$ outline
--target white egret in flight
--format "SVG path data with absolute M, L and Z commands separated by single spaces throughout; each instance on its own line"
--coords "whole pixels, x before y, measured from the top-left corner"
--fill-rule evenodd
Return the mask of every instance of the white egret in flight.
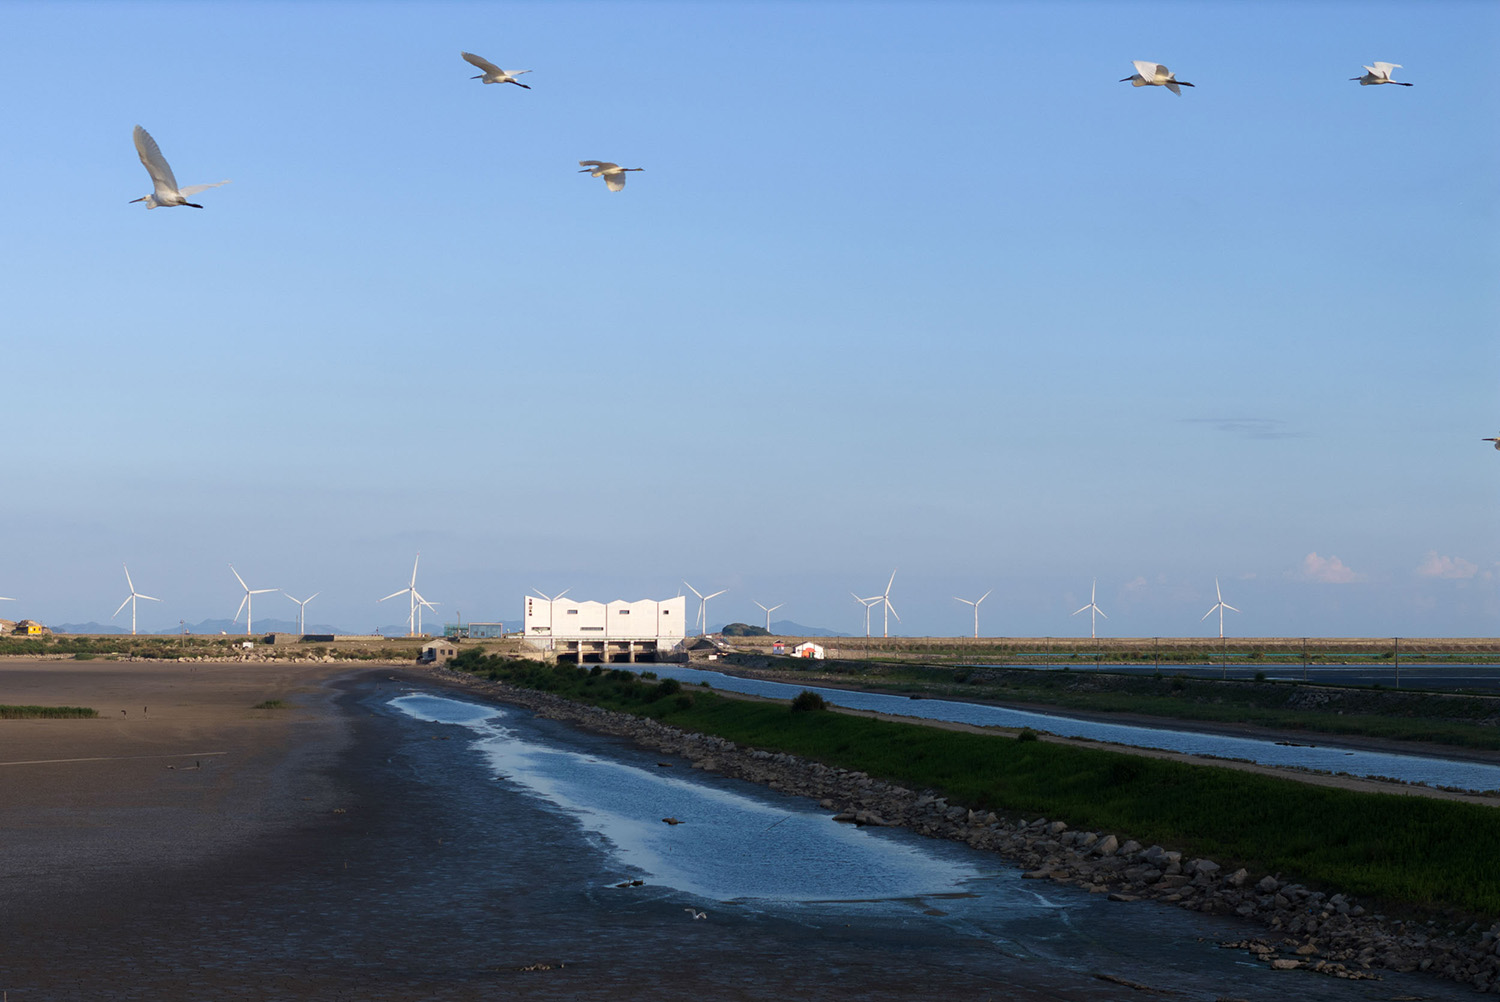
M 133 139 L 140 159 L 150 175 L 154 185 L 154 193 L 130 202 L 145 202 L 148 210 L 156 207 L 187 206 L 198 208 L 203 206 L 188 201 L 187 198 L 207 189 L 229 183 L 228 180 L 210 184 L 197 185 L 179 189 L 172 171 L 153 138 L 138 124 L 133 131 Z
M 1492 442 L 1497 450 L 1500 450 L 1500 436 L 1495 438 L 1485 438 L 1481 440 Z
M 470 79 L 481 79 L 484 84 L 510 83 L 526 89 L 531 89 L 530 86 L 519 82 L 516 77 L 522 74 L 531 72 L 531 70 L 516 70 L 506 71 L 481 57 L 468 52 L 461 52 L 462 58 L 484 72 Z
M 1394 81 L 1391 77 L 1391 70 L 1401 68 L 1401 64 L 1394 64 L 1377 61 L 1373 65 L 1363 67 L 1367 72 L 1361 76 L 1348 79 L 1359 81 L 1362 86 L 1385 84 L 1392 84 L 1410 87 L 1414 84 L 1404 82 Z
M 1133 60 L 1137 72 L 1131 76 L 1124 78 L 1119 82 L 1131 81 L 1134 87 L 1153 86 L 1164 86 L 1177 96 L 1181 95 L 1180 86 L 1194 87 L 1194 84 L 1176 80 L 1174 74 L 1165 65 L 1149 61 Z
M 609 190 L 616 192 L 622 190 L 625 185 L 626 180 L 623 174 L 628 171 L 643 171 L 643 168 L 624 168 L 612 162 L 603 162 L 591 160 L 579 161 L 580 166 L 586 168 L 580 173 L 590 173 L 592 177 L 603 177 Z

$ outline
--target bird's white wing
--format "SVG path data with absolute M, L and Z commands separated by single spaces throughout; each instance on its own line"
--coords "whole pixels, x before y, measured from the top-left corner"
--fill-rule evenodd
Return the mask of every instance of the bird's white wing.
M 1179 85 L 1174 81 L 1168 80 L 1165 85 L 1169 91 L 1180 97 L 1181 95 L 1181 91 Z
M 610 191 L 617 192 L 624 188 L 626 181 L 626 176 L 622 173 L 605 175 L 606 185 Z
M 587 167 L 591 167 L 599 169 L 605 169 L 617 167 L 617 164 L 610 162 L 603 162 L 595 160 L 578 161 L 580 166 Z
M 1373 68 L 1367 67 L 1365 68 L 1370 69 L 1378 75 L 1389 78 L 1391 69 L 1401 68 L 1401 64 L 1393 64 L 1378 61 L 1373 64 Z
M 147 131 L 138 125 L 133 129 L 133 139 L 140 159 L 150 175 L 158 193 L 177 193 L 177 183 L 170 167 L 165 160 L 157 144 Z
M 500 68 L 481 57 L 468 52 L 461 52 L 462 58 L 474 66 L 488 73 L 499 74 L 504 72 Z
M 1159 72 L 1164 74 L 1166 72 L 1165 67 L 1151 61 L 1134 60 L 1133 64 L 1138 74 L 1148 82 L 1154 80 Z
M 180 189 L 180 194 L 186 197 L 190 197 L 200 192 L 211 188 L 221 186 L 232 182 L 228 180 L 220 182 L 196 185 Z
M 504 71 L 509 75 L 513 77 L 532 72 L 530 69 L 522 69 L 518 70 Z

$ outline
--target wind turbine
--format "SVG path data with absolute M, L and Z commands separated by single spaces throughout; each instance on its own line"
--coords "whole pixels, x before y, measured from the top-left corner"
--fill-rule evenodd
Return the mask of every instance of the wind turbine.
M 974 638 L 978 640 L 979 634 L 979 621 L 978 606 L 993 592 L 993 588 L 978 599 L 973 601 L 960 598 L 954 596 L 955 600 L 959 601 L 965 604 L 969 604 L 974 607 Z
M 380 602 L 405 594 L 410 595 L 410 608 L 408 626 L 408 636 L 418 635 L 422 632 L 421 611 L 423 606 L 436 612 L 435 605 L 427 601 L 415 588 L 415 583 L 420 555 L 419 551 L 414 560 L 413 570 L 409 586 L 382 598 Z
M 884 593 L 877 599 L 884 603 L 884 615 L 883 636 L 889 638 L 889 619 L 890 615 L 895 614 L 899 623 L 900 620 L 899 614 L 895 610 L 889 598 L 889 593 L 892 587 L 896 570 L 894 569 Z
M 706 605 L 708 600 L 712 598 L 725 593 L 728 589 L 722 589 L 719 591 L 706 596 L 699 592 L 684 580 L 684 584 L 697 596 L 700 598 L 700 609 L 699 618 L 701 622 L 701 635 L 707 635 Z
M 136 599 L 144 599 L 155 601 L 160 601 L 160 599 L 136 592 L 128 571 L 128 567 L 121 563 L 125 568 L 125 572 L 130 593 L 117 609 L 115 614 L 111 615 L 112 619 L 121 612 L 127 603 L 132 607 L 132 617 L 131 636 L 136 635 Z
M 283 590 L 282 592 L 286 597 L 299 605 L 298 634 L 305 634 L 305 627 L 304 623 L 305 615 L 305 605 L 317 597 L 320 593 L 315 593 L 307 599 L 303 600 L 299 600 L 287 593 Z
M 252 621 L 253 610 L 252 605 L 252 595 L 277 591 L 280 589 L 272 588 L 253 590 L 248 587 L 231 563 L 230 569 L 246 592 L 232 622 L 237 622 L 240 611 L 245 611 L 247 618 L 247 636 L 253 634 Z
M 867 598 L 863 598 L 852 592 L 851 596 L 865 607 L 865 616 L 866 638 L 870 638 L 870 610 L 873 605 L 882 600 L 879 596 Z
M 774 606 L 766 607 L 757 601 L 753 603 L 766 612 L 766 629 L 769 634 L 770 630 L 770 613 L 782 607 L 785 603 L 780 603 Z
M 1223 611 L 1226 609 L 1237 612 L 1241 611 L 1223 601 L 1218 580 L 1215 577 L 1216 593 L 1217 602 L 1199 621 L 1205 620 L 1216 611 L 1219 613 L 1219 635 L 1220 639 L 1224 639 L 1223 624 Z
M 1091 615 L 1091 639 L 1096 638 L 1095 627 L 1095 614 L 1108 618 L 1097 605 L 1095 601 L 1097 582 L 1095 578 L 1091 590 L 1091 599 L 1089 604 L 1075 611 L 1072 615 L 1076 615 L 1084 611 L 1092 610 Z

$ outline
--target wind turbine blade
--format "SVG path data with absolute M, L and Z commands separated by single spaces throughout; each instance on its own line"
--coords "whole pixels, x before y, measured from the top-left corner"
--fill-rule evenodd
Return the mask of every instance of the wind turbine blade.
M 1096 607 L 1095 606 L 1095 610 L 1101 618 L 1109 618 L 1104 612 Z
M 974 605 L 975 603 L 969 600 L 963 599 L 955 596 L 954 599 L 962 603 L 967 604 Z
M 1222 605 L 1226 609 L 1233 611 L 1240 612 L 1237 608 L 1232 606 L 1226 603 Z
M 411 587 L 414 588 L 417 574 L 417 569 L 420 557 L 420 552 L 418 552 L 414 560 L 413 571 L 411 581 Z
M 125 599 L 110 618 L 112 619 L 120 613 L 126 605 L 130 603 L 131 599 L 135 597 L 133 594 Z
M 851 595 L 855 600 L 859 602 L 863 603 L 867 601 L 851 591 Z
M 304 605 L 312 600 L 322 593 L 318 592 L 319 593 L 315 593 L 306 600 L 303 600 L 302 604 Z
M 723 589 L 719 591 L 703 597 L 704 601 L 723 594 L 727 592 L 727 589 Z
M 704 596 L 694 588 L 688 583 L 684 580 L 684 584 L 698 597 L 702 600 Z
M 991 589 L 984 594 L 980 599 L 976 601 L 976 605 L 984 600 L 992 593 L 993 589 Z
M 769 612 L 773 612 L 777 609 L 781 608 L 785 603 L 780 603 L 767 610 Z
M 897 612 L 892 604 L 887 600 L 886 605 L 890 612 L 900 621 L 901 618 Z
M 133 581 L 132 580 L 128 570 L 128 565 L 126 565 L 122 562 L 127 579 L 127 583 L 130 591 L 134 593 Z
M 1070 615 L 1077 615 L 1092 608 L 1092 604 L 1083 607 L 1077 610 Z
M 250 595 L 248 591 L 240 604 L 239 608 L 232 620 L 232 622 L 237 622 L 239 615 L 244 611 L 245 605 L 250 601 Z
M 770 609 L 769 609 L 757 601 L 751 600 L 761 609 L 769 613 Z
M 132 597 L 154 601 L 161 601 L 161 599 L 147 595 L 137 593 Z
M 241 585 L 248 593 L 248 587 L 243 580 L 243 578 L 238 575 L 232 564 L 229 565 L 232 572 Z
M 888 596 L 890 590 L 893 584 L 895 574 L 897 570 L 893 569 L 893 572 L 888 582 L 887 588 L 883 594 Z
M 257 594 L 273 592 L 277 591 L 280 589 L 272 588 L 268 588 L 266 589 L 260 589 L 251 591 L 250 594 Z
M 1205 620 L 1216 611 L 1220 608 L 1216 605 L 1206 612 L 1203 617 L 1200 618 L 1200 621 Z
M 377 601 L 382 602 L 400 595 L 406 594 L 413 589 L 403 589 L 382 598 Z

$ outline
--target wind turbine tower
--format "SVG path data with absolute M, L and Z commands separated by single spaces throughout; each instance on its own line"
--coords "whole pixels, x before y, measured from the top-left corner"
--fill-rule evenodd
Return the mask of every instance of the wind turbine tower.
M 851 591 L 851 596 L 865 608 L 865 627 L 866 631 L 865 636 L 868 640 L 870 636 L 870 610 L 874 605 L 881 601 L 881 597 L 877 596 L 868 598 L 862 598 Z
M 410 608 L 408 624 L 408 636 L 415 636 L 420 634 L 422 630 L 421 610 L 424 606 L 429 609 L 435 611 L 435 605 L 422 597 L 415 587 L 415 583 L 420 556 L 419 551 L 414 560 L 412 576 L 408 587 L 397 591 L 379 600 L 381 602 L 385 601 L 403 594 L 408 594 L 410 598 Z
M 272 588 L 253 590 L 248 587 L 231 563 L 230 567 L 232 572 L 246 593 L 232 622 L 237 622 L 240 612 L 245 611 L 247 618 L 247 636 L 253 634 L 252 618 L 253 614 L 252 601 L 252 595 L 277 591 L 280 589 Z
M 299 605 L 298 631 L 299 635 L 305 634 L 305 605 L 317 597 L 320 593 L 315 593 L 307 599 L 303 600 L 298 600 L 293 596 L 283 590 L 282 592 L 286 597 Z
M 1222 641 L 1224 637 L 1223 613 L 1226 609 L 1237 612 L 1241 611 L 1223 601 L 1218 579 L 1215 577 L 1216 593 L 1216 603 L 1199 621 L 1205 620 L 1217 610 L 1219 617 L 1219 637 Z
M 136 599 L 144 599 L 154 601 L 161 601 L 160 599 L 139 593 L 134 588 L 127 566 L 123 564 L 130 593 L 111 617 L 112 619 L 122 611 L 126 604 L 130 604 L 132 612 L 131 636 L 136 635 Z
M 890 600 L 889 595 L 893 583 L 896 570 L 894 568 L 886 589 L 880 598 L 884 605 L 884 615 L 883 636 L 889 638 L 889 619 L 890 615 L 894 614 L 900 623 L 900 617 L 896 612 Z
M 1095 615 L 1108 618 L 1097 605 L 1095 600 L 1097 585 L 1097 579 L 1095 579 L 1091 588 L 1091 599 L 1089 604 L 1075 611 L 1072 615 L 1077 615 L 1084 611 L 1091 611 L 1091 639 L 1096 638 L 1095 625 Z
M 965 604 L 970 604 L 974 609 L 974 638 L 979 639 L 979 604 L 983 602 L 993 590 L 992 588 L 977 600 L 967 600 L 954 596 L 955 600 L 959 601 Z
M 700 598 L 700 608 L 699 619 L 701 623 L 701 631 L 700 635 L 707 635 L 707 628 L 706 609 L 707 601 L 712 598 L 724 594 L 728 589 L 722 589 L 706 596 L 699 592 L 684 580 L 684 584 L 697 596 Z
M 782 607 L 785 603 L 780 603 L 774 606 L 767 607 L 757 601 L 753 603 L 766 612 L 766 629 L 769 634 L 770 631 L 770 613 Z

